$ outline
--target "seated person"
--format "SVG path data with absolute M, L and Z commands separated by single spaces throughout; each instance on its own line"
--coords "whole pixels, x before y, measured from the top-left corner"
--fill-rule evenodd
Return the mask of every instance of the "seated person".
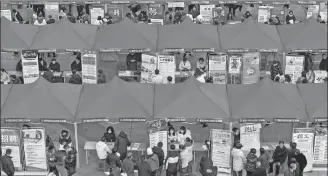
M 39 69 L 40 73 L 42 71 L 47 71 L 47 64 L 44 60 L 43 58 L 39 57 L 38 60 L 39 60 L 38 67 L 39 65 Z
M 80 72 L 82 70 L 81 59 L 81 58 L 77 56 L 75 60 L 71 63 L 71 70 L 74 70 L 75 68 L 75 70 Z
M 126 62 L 127 66 L 127 70 L 132 71 L 137 71 L 138 63 L 139 62 L 142 60 L 139 60 L 138 54 L 134 53 L 131 53 L 127 55 Z
M 47 80 L 52 83 L 55 83 L 55 78 L 52 71 L 48 68 L 47 67 L 47 71 L 44 72 L 42 76 Z
M 199 61 L 197 63 L 197 70 L 201 71 L 202 72 L 206 72 L 207 70 L 207 63 L 205 62 L 203 58 L 199 58 Z
M 18 72 L 22 72 L 22 60 L 20 60 L 16 65 L 16 71 Z
M 96 149 L 97 155 L 100 160 L 104 160 L 106 159 L 108 154 L 112 152 L 108 145 L 107 146 L 107 141 L 105 137 L 103 136 L 100 141 L 96 144 Z
M 71 146 L 72 142 L 70 135 L 70 133 L 66 130 L 62 130 L 60 135 L 59 138 L 60 150 L 62 149 L 63 151 L 63 146 L 67 145 Z
M 98 77 L 97 84 L 102 84 L 106 83 L 106 78 L 105 74 L 104 74 L 102 69 L 99 69 L 98 72 Z
M 57 161 L 56 153 L 56 149 L 53 143 L 51 142 L 48 147 L 46 153 L 48 163 L 50 166 L 54 166 Z
M 116 136 L 114 128 L 112 126 L 108 126 L 110 127 L 107 127 L 107 131 L 104 133 L 104 137 L 105 137 L 107 142 L 115 142 L 116 140 Z
M 6 70 L 2 68 L 1 69 L 1 84 L 9 84 L 11 81 L 10 77 Z
M 214 166 L 213 167 L 213 163 L 212 160 L 208 157 L 202 157 L 199 165 L 199 171 L 202 175 L 203 176 L 216 176 L 217 174 L 217 170 L 218 168 Z
M 16 75 L 12 75 L 10 76 L 13 83 L 14 84 L 23 84 L 22 78 L 23 79 L 22 77 L 17 77 Z
M 186 129 L 185 125 L 184 127 L 183 125 L 180 129 L 178 136 L 178 141 L 180 145 L 184 145 L 185 143 L 186 138 L 190 138 L 191 140 L 191 134 L 190 130 Z
M 57 59 L 52 59 L 50 65 L 49 63 L 49 67 L 48 67 L 51 71 L 56 72 L 60 72 L 60 64 L 55 60 Z
M 188 58 L 192 55 L 189 53 L 184 53 L 183 58 L 183 59 L 184 60 L 180 61 L 179 68 L 180 71 L 190 71 L 191 69 L 191 65 L 187 58 Z
M 152 83 L 157 84 L 163 84 L 164 81 L 164 77 L 163 76 L 158 73 L 160 73 L 158 69 L 155 70 L 155 75 L 152 79 Z
M 74 68 L 72 71 L 72 74 L 69 80 L 69 83 L 74 84 L 82 84 L 82 79 L 80 75 L 76 73 L 76 71 Z

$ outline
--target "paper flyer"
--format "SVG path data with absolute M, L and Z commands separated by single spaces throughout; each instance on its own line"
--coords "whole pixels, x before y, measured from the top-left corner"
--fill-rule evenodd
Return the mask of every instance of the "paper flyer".
M 319 14 L 319 5 L 308 5 L 307 18 L 307 19 L 311 17 L 315 17 L 313 18 L 317 19 L 317 17 Z
M 259 154 L 259 153 L 258 149 L 261 147 L 260 140 L 261 126 L 262 128 L 261 124 L 257 123 L 258 124 L 245 124 L 244 126 L 240 127 L 240 143 L 244 144 L 242 150 L 248 152 L 253 148 L 257 149 L 257 154 Z
M 307 159 L 307 165 L 304 169 L 304 172 L 309 172 L 313 170 L 313 151 L 314 133 L 314 129 L 306 128 L 294 128 L 293 131 L 292 141 L 297 143 L 297 147 L 300 151 L 300 152 L 304 154 Z
M 263 23 L 268 22 L 270 17 L 271 17 L 270 8 L 269 8 L 266 6 L 259 6 L 258 13 L 258 22 Z
M 163 144 L 163 149 L 165 157 L 166 157 L 167 153 L 168 142 L 167 137 L 167 123 L 164 118 L 160 120 L 156 120 L 148 122 L 147 129 L 148 127 L 149 137 L 150 147 L 152 147 L 157 146 L 158 142 L 162 142 Z
M 328 8 L 326 2 L 320 2 L 320 6 L 319 13 L 321 17 L 322 20 L 326 22 L 327 22 L 328 18 L 327 17 L 327 10 Z
M 229 73 L 234 74 L 238 74 L 240 73 L 241 61 L 241 57 L 239 56 L 230 56 L 229 59 Z
M 155 24 L 160 23 L 162 26 L 163 22 L 163 16 L 164 10 L 162 4 L 148 4 L 148 16 L 151 21 L 151 23 L 157 23 Z
M 38 63 L 39 65 L 38 59 L 38 55 L 37 50 L 22 50 L 21 54 L 22 66 L 22 70 L 23 74 L 24 84 L 27 84 L 35 82 L 39 77 L 39 68 Z
M 123 18 L 123 5 L 121 4 L 107 4 L 107 12 L 112 18 L 112 22 L 115 23 L 116 23 L 122 20 Z
M 323 127 L 321 127 L 317 126 L 316 128 L 315 126 L 315 134 L 314 149 L 313 160 L 313 164 L 327 165 L 327 154 L 328 156 L 327 149 L 327 126 Z
M 292 83 L 295 84 L 298 78 L 301 76 L 301 72 L 303 71 L 303 66 L 304 56 L 286 56 L 286 63 L 285 70 L 285 74 L 290 75 L 291 79 L 292 79 Z
M 160 73 L 164 78 L 164 84 L 168 84 L 167 77 L 170 76 L 172 77 L 172 83 L 175 83 L 175 71 L 176 69 L 175 56 L 165 55 L 158 55 L 158 69 L 160 72 Z
M 209 55 L 209 73 L 213 78 L 213 83 L 216 84 L 226 84 L 226 69 L 227 59 L 227 55 Z
M 97 20 L 98 16 L 101 16 L 103 19 L 104 15 L 104 9 L 100 7 L 94 7 L 90 9 L 91 23 L 91 24 L 95 24 L 93 23 Z
M 314 70 L 315 78 L 314 83 L 324 83 L 324 80 L 327 79 L 327 71 L 321 70 Z
M 142 54 L 141 71 L 141 77 L 140 82 L 143 83 L 152 83 L 152 78 L 155 73 L 156 67 L 157 62 L 156 64 L 157 59 L 156 56 L 149 55 L 145 54 Z
M 20 129 L 16 128 L 9 128 L 1 127 L 1 144 L 2 156 L 4 155 L 7 149 L 11 149 L 12 151 L 11 155 L 13 163 L 15 168 L 21 168 L 21 164 L 20 141 L 21 140 L 20 135 Z
M 259 67 L 260 59 L 260 53 L 256 52 L 257 53 L 247 53 L 243 54 L 243 76 L 242 83 L 245 84 L 251 84 L 256 83 L 259 81 L 260 73 Z
M 232 143 L 232 136 L 230 131 L 226 130 L 212 129 L 211 132 L 212 150 L 211 154 L 211 158 L 213 162 L 213 166 L 218 166 L 218 170 L 219 174 L 221 172 L 230 174 L 231 172 L 230 159 L 230 154 Z
M 202 18 L 202 24 L 212 24 L 213 22 L 213 10 L 215 7 L 215 5 L 213 4 L 211 5 L 200 5 L 200 14 Z
M 88 53 L 83 53 L 81 58 L 82 68 L 82 81 L 83 83 L 92 84 L 97 84 L 98 73 L 97 72 L 97 57 L 96 53 L 90 52 L 86 52 Z
M 45 170 L 47 169 L 47 162 L 45 136 L 45 129 L 43 128 L 34 128 L 30 129 L 22 129 L 22 136 L 24 144 L 24 148 L 26 164 L 27 167 L 35 168 Z
M 45 6 L 44 4 L 45 8 L 46 20 L 48 20 L 48 16 L 51 15 L 53 19 L 58 20 L 59 18 L 59 3 L 57 2 L 45 2 Z

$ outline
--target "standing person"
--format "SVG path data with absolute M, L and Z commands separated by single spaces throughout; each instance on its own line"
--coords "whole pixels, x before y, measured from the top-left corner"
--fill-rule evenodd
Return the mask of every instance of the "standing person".
M 286 23 L 289 24 L 295 24 L 296 20 L 296 18 L 294 14 L 293 15 L 293 11 L 290 11 L 288 15 L 286 17 Z
M 202 175 L 203 176 L 216 176 L 217 174 L 217 167 L 215 166 L 213 166 L 213 160 L 212 162 L 211 158 L 207 157 L 202 157 L 200 163 L 200 167 L 199 171 Z
M 270 72 L 271 74 L 271 80 L 275 81 L 274 80 L 277 75 L 283 75 L 282 69 L 281 67 L 281 63 L 279 61 L 275 60 L 274 60 L 271 66 Z
M 9 84 L 11 81 L 10 77 L 6 70 L 2 68 L 1 69 L 1 84 Z
M 110 127 L 107 127 L 107 130 L 104 134 L 104 138 L 105 137 L 107 142 L 115 142 L 116 140 L 116 135 L 113 127 L 112 126 L 108 126 Z
M 180 145 L 181 153 L 180 151 L 181 165 L 180 175 L 182 176 L 186 176 L 191 174 L 192 172 L 192 168 L 193 152 L 193 142 L 188 136 L 185 140 L 185 144 L 184 145 Z
M 122 169 L 127 175 L 128 176 L 134 176 L 134 168 L 135 164 L 132 160 L 133 156 L 131 152 L 130 151 L 127 155 L 127 157 L 123 160 L 122 165 Z
M 257 162 L 256 163 L 256 168 L 252 174 L 252 176 L 267 176 L 267 173 L 265 169 L 261 166 L 261 162 L 259 161 Z
M 158 142 L 157 146 L 154 146 L 152 149 L 154 154 L 156 154 L 158 158 L 159 162 L 159 168 L 157 174 L 159 176 L 160 176 L 161 172 L 163 168 L 164 158 L 165 157 L 164 152 L 162 148 L 163 148 L 163 144 L 162 142 Z
M 64 147 L 65 151 L 66 151 L 65 160 L 65 168 L 67 171 L 67 176 L 71 176 L 75 174 L 76 170 L 76 156 L 77 152 L 75 148 L 70 146 L 66 144 Z
M 240 143 L 236 143 L 234 148 L 233 148 L 231 152 L 232 160 L 232 165 L 233 171 L 235 176 L 242 176 L 243 168 L 244 170 L 244 165 L 246 162 L 246 158 L 244 152 L 240 149 L 242 148 L 242 144 Z
M 269 167 L 270 157 L 268 152 L 266 152 L 264 148 L 260 148 L 260 155 L 258 159 L 258 160 L 261 164 L 261 168 L 267 171 L 266 172 L 267 174 Z
M 286 152 L 288 151 L 286 147 L 285 148 L 284 143 L 283 141 L 279 141 L 279 144 L 274 151 L 273 156 L 272 154 L 272 159 L 274 164 L 273 165 L 273 170 L 274 176 L 278 176 L 280 172 L 280 170 L 283 164 L 285 163 L 287 156 L 288 153 Z
M 50 14 L 48 17 L 48 21 L 45 23 L 50 24 L 56 23 L 55 22 L 55 18 L 54 20 Z
M 2 170 L 9 176 L 14 176 L 15 170 L 11 155 L 12 151 L 11 149 L 6 149 L 6 151 L 5 155 L 1 157 L 2 166 Z
M 328 67 L 327 56 L 326 54 L 322 54 L 322 60 L 321 60 L 319 65 L 319 69 L 322 70 L 328 71 Z
M 50 168 L 56 165 L 54 164 L 57 162 L 56 149 L 53 143 L 51 142 L 50 142 L 48 147 L 47 150 L 46 154 L 47 158 L 48 164 L 50 167 Z
M 71 136 L 70 138 L 70 133 L 66 130 L 62 130 L 60 135 L 59 138 L 59 144 L 63 146 L 67 145 L 71 145 L 72 143 Z
M 103 136 L 99 142 L 97 142 L 96 146 L 96 150 L 98 158 L 101 160 L 105 160 L 107 158 L 108 154 L 112 152 L 110 148 L 109 147 L 106 142 L 107 142 L 105 137 Z
M 313 62 L 312 58 L 308 58 L 308 66 L 306 70 L 306 77 L 309 83 L 314 83 L 315 79 L 315 74 L 313 70 Z
M 303 173 L 304 169 L 307 165 L 307 160 L 304 154 L 301 153 L 299 149 L 296 149 L 295 158 L 298 163 L 299 163 L 300 167 L 300 176 L 303 176 Z
M 174 144 L 171 144 L 170 147 L 170 151 L 169 149 L 168 154 L 165 163 L 166 172 L 166 176 L 177 176 L 179 164 L 179 155 L 178 150 L 177 152 Z
M 245 170 L 247 171 L 247 176 L 252 176 L 252 175 L 256 168 L 256 163 L 258 159 L 256 155 L 256 149 L 254 148 L 252 148 L 246 158 Z
M 118 166 L 114 163 L 110 163 L 109 168 L 110 166 L 110 175 L 108 176 L 121 176 L 121 171 L 119 167 L 116 167 Z
M 119 153 L 121 162 L 123 160 L 124 160 L 127 154 L 127 147 L 131 145 L 131 143 L 127 137 L 127 136 L 122 130 L 118 136 L 117 136 L 114 146 L 115 152 L 116 150 Z
M 147 163 L 145 157 L 146 159 L 145 155 L 143 155 L 140 157 L 140 161 L 137 162 L 136 165 L 138 171 L 138 175 L 143 176 L 151 176 L 152 171 L 150 165 Z
M 295 156 L 296 151 L 297 149 L 296 150 L 297 144 L 298 143 L 292 142 L 290 144 L 290 148 L 288 150 L 288 162 L 290 162 L 292 157 L 293 159 Z
M 121 168 L 121 162 L 119 157 L 119 153 L 117 153 L 115 149 L 112 149 L 112 152 L 107 155 L 106 161 L 108 165 L 112 165 L 113 162 L 117 167 Z
M 19 12 L 15 9 L 12 10 L 13 14 L 13 18 L 12 21 L 19 22 L 23 22 L 24 21 L 22 17 Z
M 60 176 L 60 173 L 56 167 L 56 165 L 49 167 L 49 171 L 47 175 L 48 176 Z
M 103 71 L 104 70 L 100 69 L 98 71 L 98 75 L 97 84 L 102 84 L 106 83 L 106 76 Z
M 235 144 L 240 143 L 240 132 L 238 128 L 236 127 L 235 127 L 231 130 L 233 131 L 234 141 L 234 147 L 235 145 Z
M 191 140 L 191 134 L 190 130 L 186 129 L 186 128 L 185 126 L 181 126 L 180 129 L 178 136 L 178 141 L 180 145 L 184 145 L 186 140 L 186 138 L 190 138 Z
M 38 63 L 39 67 L 39 71 L 47 71 L 47 67 L 48 69 L 46 61 L 41 57 L 39 57 L 38 59 L 39 61 L 39 65 Z
M 295 166 L 294 170 L 295 176 L 300 176 L 300 165 L 299 164 L 294 157 L 292 157 L 289 162 L 290 164 L 290 162 L 295 164 Z
M 150 165 L 151 169 L 152 173 L 151 171 L 151 176 L 156 176 L 157 172 L 159 168 L 159 160 L 157 155 L 153 153 L 153 152 L 152 148 L 148 147 L 147 150 L 147 157 L 146 162 Z

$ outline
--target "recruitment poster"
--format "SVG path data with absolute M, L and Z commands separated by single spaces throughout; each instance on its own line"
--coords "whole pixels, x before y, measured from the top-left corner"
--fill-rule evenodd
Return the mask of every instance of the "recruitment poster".
M 92 24 L 94 24 L 98 17 L 99 16 L 101 16 L 103 19 L 104 15 L 104 8 L 102 7 L 93 7 L 90 9 L 91 23 Z
M 12 18 L 11 5 L 12 4 L 8 3 L 1 2 L 1 17 L 5 17 L 9 20 L 12 21 Z
M 176 69 L 175 56 L 165 55 L 158 55 L 158 69 L 160 73 L 164 78 L 164 84 L 168 84 L 167 77 L 171 76 L 172 78 L 172 83 L 175 83 L 175 71 Z
M 96 53 L 89 51 L 90 52 L 83 53 L 81 58 L 82 64 L 82 81 L 83 83 L 92 84 L 97 84 L 97 77 L 98 79 L 97 72 L 97 57 Z
M 259 81 L 260 73 L 259 67 L 260 57 L 260 53 L 256 52 L 257 53 L 247 53 L 243 54 L 243 74 L 243 78 L 242 80 L 243 84 L 251 84 L 256 83 Z
M 22 136 L 24 144 L 24 150 L 25 154 L 26 166 L 31 168 L 34 169 L 39 169 L 46 170 L 47 168 L 47 161 L 45 141 L 45 129 L 41 127 L 40 128 L 24 129 L 22 129 Z
M 164 10 L 162 4 L 149 4 L 148 7 L 148 17 L 151 21 L 151 23 L 155 24 L 159 24 L 163 25 L 163 20 Z
M 303 66 L 304 56 L 286 56 L 286 63 L 285 70 L 285 74 L 290 76 L 292 80 L 292 84 L 293 83 L 295 84 L 297 80 L 301 75 L 301 73 L 303 70 Z
M 115 23 L 116 23 L 122 20 L 123 18 L 123 5 L 121 4 L 107 4 L 107 12 L 112 18 L 112 22 Z
M 244 145 L 243 146 L 242 150 L 248 152 L 253 148 L 258 149 L 260 148 L 260 138 L 261 128 L 261 124 L 257 123 L 259 124 L 246 124 L 241 127 L 240 128 L 240 143 Z
M 324 80 L 327 79 L 327 71 L 321 70 L 314 70 L 315 78 L 314 83 L 324 83 Z
M 141 71 L 141 77 L 140 82 L 143 83 L 152 83 L 152 79 L 155 74 L 155 73 L 157 62 L 156 63 L 157 59 L 156 56 L 144 54 L 142 54 Z
M 23 74 L 24 84 L 27 84 L 35 82 L 39 77 L 39 68 L 38 63 L 39 65 L 38 59 L 38 55 L 37 50 L 22 50 L 21 54 L 22 66 L 22 70 Z
M 232 143 L 232 136 L 230 131 L 226 130 L 211 129 L 211 133 L 212 149 L 211 158 L 213 162 L 213 166 L 217 166 L 218 168 L 218 172 L 228 173 L 229 174 L 231 173 L 230 158 L 230 154 Z
M 234 74 L 238 74 L 240 73 L 241 61 L 241 57 L 239 56 L 230 56 L 229 61 L 229 73 Z
M 156 145 L 160 142 L 164 143 L 163 144 L 163 149 L 165 157 L 166 157 L 167 153 L 168 142 L 167 137 L 168 132 L 167 129 L 167 123 L 165 119 L 160 119 L 162 120 L 156 120 L 148 122 L 147 129 L 148 127 L 149 137 L 150 147 L 158 146 Z
M 215 5 L 211 4 L 213 5 L 200 5 L 200 14 L 202 18 L 202 24 L 212 24 L 213 22 L 213 10 L 215 7 Z
M 59 17 L 59 3 L 57 2 L 45 2 L 45 12 L 46 20 L 48 20 L 48 16 L 51 15 L 53 19 L 57 20 Z
M 123 6 L 123 17 L 125 17 L 128 13 L 132 15 L 133 18 L 138 20 L 140 22 L 138 23 L 143 23 L 146 18 L 143 18 L 143 19 L 133 15 L 133 13 L 131 9 L 137 5 L 139 5 L 141 9 L 141 13 L 145 15 L 147 15 L 147 11 L 148 7 L 147 4 L 143 3 L 139 4 L 122 4 Z
M 316 127 L 315 128 L 315 134 L 314 149 L 313 160 L 313 164 L 320 165 L 327 165 L 327 154 L 328 156 L 327 149 L 327 126 L 323 127 L 318 126 Z
M 322 20 L 326 22 L 327 22 L 328 18 L 327 17 L 327 11 L 328 7 L 326 3 L 327 2 L 320 2 L 319 13 L 321 17 Z
M 1 127 L 1 144 L 2 156 L 4 155 L 7 149 L 11 149 L 12 151 L 11 155 L 13 163 L 15 168 L 21 168 L 21 162 L 20 143 L 21 138 L 20 133 L 20 129 L 18 128 L 11 128 Z
M 258 22 L 263 23 L 268 22 L 271 16 L 270 12 L 271 12 L 269 7 L 265 6 L 259 6 L 258 13 Z
M 310 128 L 294 128 L 293 131 L 292 141 L 297 143 L 297 147 L 300 151 L 300 152 L 304 154 L 307 159 L 307 165 L 304 170 L 304 172 L 308 172 L 313 170 L 313 151 L 314 133 L 314 129 Z
M 210 76 L 212 76 L 214 85 L 215 84 L 226 84 L 226 73 L 227 73 L 226 69 L 227 59 L 227 55 L 223 54 L 221 55 L 208 55 L 209 61 L 209 72 Z

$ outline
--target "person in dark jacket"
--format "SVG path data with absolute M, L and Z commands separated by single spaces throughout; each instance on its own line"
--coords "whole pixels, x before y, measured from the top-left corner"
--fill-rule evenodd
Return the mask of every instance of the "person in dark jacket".
M 164 156 L 165 158 L 164 152 L 162 148 L 163 148 L 163 144 L 162 142 L 158 142 L 157 146 L 155 146 L 152 148 L 153 152 L 153 153 L 157 155 L 159 160 L 159 170 L 161 170 L 164 163 Z
M 247 173 L 247 176 L 252 176 L 252 175 L 256 168 L 256 163 L 258 159 L 256 155 L 256 149 L 254 148 L 252 148 L 246 158 L 246 160 L 247 160 L 245 165 L 245 169 Z
M 260 157 L 259 155 L 258 160 L 261 164 L 260 168 L 261 166 L 261 168 L 266 170 L 267 172 L 269 168 L 270 157 L 268 152 L 266 152 L 264 148 L 260 148 Z
M 279 61 L 275 60 L 274 60 L 271 66 L 270 72 L 271 74 L 271 80 L 275 81 L 274 80 L 277 75 L 283 75 L 282 69 L 281 67 L 281 63 Z
M 170 145 L 170 150 L 168 152 L 165 162 L 166 176 L 177 176 L 178 171 L 179 159 L 179 154 L 177 150 L 176 152 L 176 148 L 174 144 Z
M 110 127 L 107 127 L 107 130 L 104 134 L 105 139 L 106 137 L 107 142 L 115 142 L 116 140 L 116 136 L 114 128 L 112 126 L 108 126 Z
M 67 171 L 67 176 L 71 176 L 75 174 L 76 170 L 76 156 L 77 152 L 75 148 L 74 147 L 70 147 L 70 146 L 66 144 L 64 147 L 65 151 L 66 151 L 65 160 L 65 168 Z
M 327 55 L 326 54 L 322 54 L 322 59 L 319 65 L 319 69 L 322 70 L 328 71 L 328 66 L 327 63 L 328 65 L 327 59 Z
M 139 61 L 140 63 L 140 61 L 139 57 L 137 53 L 132 53 L 128 54 L 126 58 L 127 70 L 132 71 L 137 71 L 137 66 Z
M 252 176 L 267 176 L 267 173 L 265 169 L 264 170 L 262 166 L 261 168 L 261 162 L 259 161 L 257 162 L 256 163 L 256 169 L 253 171 Z
M 16 65 L 16 71 L 18 72 L 22 72 L 22 60 L 20 60 Z
M 47 69 L 43 74 L 42 76 L 48 81 L 52 83 L 56 82 L 55 81 L 55 78 L 52 71 L 51 72 L 49 68 L 47 68 Z
M 60 72 L 60 64 L 55 60 L 57 59 L 52 59 L 50 64 L 49 65 L 49 69 L 53 71 L 54 72 Z
M 98 75 L 97 84 L 102 84 L 106 83 L 106 77 L 102 69 L 99 69 L 98 71 Z
M 291 158 L 295 157 L 295 155 L 297 148 L 296 150 L 297 144 L 295 142 L 291 142 L 290 144 L 290 148 L 288 150 L 288 162 L 290 162 Z
M 108 176 L 121 176 L 121 171 L 119 167 L 116 167 L 118 166 L 114 164 L 116 163 L 112 163 L 109 165 L 110 169 L 110 175 Z
M 145 161 L 146 159 L 145 155 L 143 155 L 140 157 L 140 161 L 137 162 L 136 165 L 138 171 L 138 175 L 143 176 L 151 176 L 152 171 L 150 165 Z
M 5 155 L 1 157 L 2 166 L 2 170 L 9 176 L 14 176 L 15 170 L 11 155 L 12 151 L 11 149 L 6 149 L 6 151 Z
M 207 157 L 202 157 L 200 163 L 199 167 L 200 165 L 199 171 L 202 175 L 203 176 L 216 176 L 217 174 L 217 167 L 215 166 L 213 166 L 213 162 L 212 162 L 211 158 Z
M 54 20 L 50 14 L 48 17 L 48 19 L 47 24 L 51 24 L 55 23 L 55 18 Z
M 119 155 L 115 149 L 112 149 L 112 153 L 109 153 L 107 156 L 106 161 L 108 165 L 112 165 L 112 163 L 117 164 L 115 165 L 119 168 L 121 168 L 121 162 L 119 158 Z
M 128 175 L 126 176 L 134 176 L 134 168 L 135 164 L 132 160 L 133 155 L 131 155 L 133 154 L 129 152 L 127 155 L 127 157 L 123 160 L 122 165 L 122 171 Z
M 74 69 L 77 71 L 82 71 L 81 58 L 77 56 L 75 60 L 71 63 L 71 70 L 75 70 Z
M 286 147 L 284 146 L 284 142 L 282 141 L 280 141 L 279 144 L 274 151 L 273 156 L 272 154 L 272 158 L 274 163 L 273 170 L 274 168 L 273 174 L 274 172 L 275 176 L 279 175 L 280 169 L 282 164 L 285 163 L 287 157 L 288 151 Z
M 41 57 L 39 57 L 38 61 L 39 59 L 38 67 L 39 65 L 39 71 L 47 71 L 47 64 L 43 58 Z
M 62 130 L 59 137 L 59 141 L 60 145 L 65 145 L 63 146 L 67 145 L 71 145 L 72 142 L 70 134 L 67 130 Z
M 122 130 L 118 136 L 117 136 L 114 146 L 115 151 L 117 151 L 120 155 L 120 160 L 124 160 L 126 158 L 127 152 L 127 147 L 131 145 L 131 143 L 127 137 L 127 136 Z
M 22 17 L 18 11 L 15 10 L 17 9 L 13 9 L 12 11 L 14 15 L 13 16 L 12 21 L 23 22 L 24 21 Z
M 69 83 L 74 84 L 82 84 L 82 79 L 80 75 L 78 74 L 77 73 L 75 69 L 73 71 L 72 69 L 72 74 L 70 80 L 69 78 Z
M 286 24 L 295 24 L 296 20 L 296 18 L 294 14 L 293 15 L 293 11 L 290 11 L 288 15 L 286 17 Z
M 304 169 L 307 165 L 307 160 L 304 154 L 301 153 L 299 149 L 296 149 L 295 158 L 298 163 L 299 163 L 300 169 L 300 176 L 303 176 L 303 173 Z

